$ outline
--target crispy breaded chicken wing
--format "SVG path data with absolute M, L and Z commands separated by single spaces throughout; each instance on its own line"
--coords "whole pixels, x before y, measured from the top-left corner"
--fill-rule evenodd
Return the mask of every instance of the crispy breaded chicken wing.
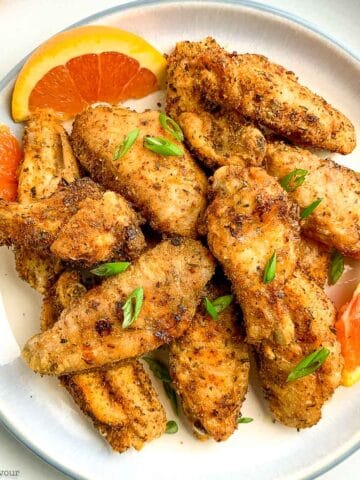
M 322 159 L 304 149 L 292 146 L 280 141 L 268 143 L 266 158 L 266 166 L 268 173 L 280 179 L 296 169 L 304 169 L 308 171 L 304 183 L 289 194 L 292 200 L 296 202 L 301 208 L 305 208 L 318 199 L 323 199 L 318 207 L 305 219 L 301 223 L 302 230 L 305 234 L 338 250 L 346 256 L 360 259 L 360 174 L 338 164 L 329 159 Z
M 79 262 L 86 267 L 99 262 L 105 262 L 115 257 L 136 258 L 145 248 L 145 240 L 140 228 L 140 222 L 137 214 L 120 195 L 107 190 L 103 195 L 101 199 L 97 200 L 88 199 L 83 202 L 81 207 L 69 220 L 60 231 L 50 248 L 51 252 L 57 257 L 69 262 L 74 261 Z
M 205 211 L 207 182 L 204 174 L 180 142 L 161 127 L 158 111 L 148 111 L 140 113 L 121 108 L 97 107 L 88 109 L 76 117 L 72 131 L 71 140 L 75 155 L 94 178 L 107 188 L 121 193 L 138 208 L 154 229 L 167 233 L 193 237 L 197 236 L 196 226 L 199 216 Z M 164 156 L 153 152 L 143 146 L 145 136 L 162 137 L 184 149 L 184 156 Z M 139 136 L 128 152 L 121 158 L 114 160 L 114 154 L 117 146 L 123 143 L 128 134 L 136 128 L 140 129 Z
M 49 330 L 30 339 L 24 347 L 23 357 L 32 369 L 40 374 L 58 375 L 78 372 L 104 366 L 110 366 L 119 361 L 141 355 L 175 339 L 183 334 L 193 318 L 202 290 L 213 274 L 214 262 L 209 252 L 199 242 L 188 239 L 181 240 L 176 238 L 171 241 L 164 241 L 141 256 L 122 274 L 106 279 L 101 285 L 90 290 L 73 306 L 63 312 L 58 322 Z M 135 289 L 143 287 L 144 298 L 138 318 L 126 329 L 122 328 L 124 302 Z
M 330 263 L 330 251 L 328 247 L 318 242 L 302 236 L 299 246 L 299 252 L 298 269 L 300 269 L 313 281 L 322 288 L 325 286 L 327 280 Z
M 243 339 L 235 306 L 231 305 L 218 315 L 218 320 L 214 320 L 206 311 L 203 305 L 200 305 L 191 325 L 184 335 L 170 345 L 170 373 L 175 385 L 176 391 L 180 395 L 184 412 L 191 422 L 195 435 L 202 439 L 211 437 L 218 441 L 226 440 L 236 429 L 241 407 L 247 391 L 249 368 L 249 357 L 248 348 Z M 226 295 L 228 291 L 211 286 L 205 294 L 212 300 L 222 295 Z
M 141 449 L 145 442 L 155 439 L 165 431 L 166 419 L 165 412 L 151 383 L 140 362 L 135 360 L 103 372 L 96 372 L 60 377 L 61 381 L 82 411 L 93 421 L 95 427 L 108 442 L 115 451 L 122 452 L 129 448 Z M 43 331 L 53 326 L 58 319 L 63 309 L 68 308 L 80 299 L 87 289 L 80 283 L 80 274 L 75 271 L 67 271 L 61 275 L 43 302 L 41 321 Z
M 55 192 L 60 185 L 71 183 L 80 177 L 80 171 L 76 160 L 72 152 L 67 135 L 58 118 L 46 110 L 42 110 L 31 116 L 25 127 L 24 138 L 24 158 L 19 168 L 18 191 L 18 201 L 23 204 L 31 203 L 35 200 L 47 198 Z
M 319 420 L 322 406 L 339 384 L 341 376 L 342 362 L 340 347 L 334 332 L 335 310 L 326 293 L 298 269 L 298 229 L 286 193 L 270 180 L 265 171 L 254 168 L 241 172 L 235 167 L 224 167 L 215 172 L 213 190 L 214 199 L 207 211 L 209 247 L 224 267 L 225 272 L 232 282 L 233 288 L 242 307 L 249 341 L 254 344 L 259 361 L 261 380 L 275 418 L 287 425 L 299 428 L 311 426 Z M 330 355 L 321 368 L 314 374 L 302 380 L 297 380 L 290 384 L 285 381 L 289 373 L 303 357 L 321 347 L 329 348 Z M 264 268 L 267 261 L 275 251 L 277 255 L 274 279 L 269 283 L 264 283 Z
M 179 123 L 183 130 L 187 143 L 191 149 L 208 167 L 213 168 L 229 164 L 236 164 L 241 166 L 252 165 L 260 165 L 265 155 L 265 140 L 263 135 L 256 127 L 245 120 L 243 116 L 234 110 L 226 110 L 207 98 L 201 88 L 201 83 L 198 77 L 198 69 L 197 58 L 212 48 L 212 44 L 208 45 L 204 42 L 180 42 L 169 57 L 167 65 L 167 100 L 166 107 L 167 113 Z
M 265 340 L 257 351 L 260 377 L 270 408 L 275 419 L 290 427 L 305 428 L 316 424 L 321 417 L 321 409 L 323 404 L 340 384 L 343 362 L 338 341 L 334 330 L 335 312 L 334 306 L 322 289 L 300 272 L 296 272 L 285 286 L 285 300 L 291 312 L 295 328 L 295 340 L 286 346 L 279 346 Z M 306 356 L 322 347 L 328 348 L 330 352 L 329 356 L 321 367 L 312 374 L 291 382 L 286 381 L 291 370 Z
M 271 338 L 280 343 L 288 343 L 294 336 L 293 324 L 289 313 L 283 301 L 283 290 L 287 281 L 291 276 L 296 266 L 298 257 L 299 227 L 297 221 L 297 211 L 280 185 L 261 168 L 253 167 L 248 169 L 233 166 L 219 168 L 214 174 L 212 189 L 213 200 L 207 212 L 208 244 L 216 258 L 221 262 L 242 307 L 247 328 L 247 340 L 254 345 L 267 338 Z M 273 282 L 264 285 L 263 278 L 265 266 L 275 251 L 277 256 L 277 275 Z
M 345 154 L 350 153 L 355 147 L 356 143 L 354 127 L 347 117 L 333 107 L 322 98 L 300 84 L 294 74 L 283 67 L 269 61 L 266 57 L 255 54 L 240 54 L 228 53 L 223 49 L 210 37 L 199 43 L 208 46 L 196 59 L 197 65 L 197 81 L 199 88 L 208 99 L 229 109 L 238 110 L 241 114 L 255 122 L 261 124 L 299 144 L 321 148 Z M 185 43 L 187 49 L 190 43 Z
M 50 251 L 55 256 L 66 261 L 78 262 L 86 267 L 99 262 L 106 261 L 121 254 L 131 258 L 137 257 L 145 247 L 145 241 L 139 225 L 139 219 L 137 215 L 120 195 L 110 192 L 103 193 L 99 187 L 89 179 L 84 178 L 58 190 L 50 198 L 24 205 L 13 203 L 0 202 L 0 224 L 7 243 L 20 247 L 32 248 L 44 255 Z

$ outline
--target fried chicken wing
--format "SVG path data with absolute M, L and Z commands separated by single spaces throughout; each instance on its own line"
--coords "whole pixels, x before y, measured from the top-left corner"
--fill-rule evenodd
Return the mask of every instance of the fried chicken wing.
M 170 345 L 170 373 L 177 391 L 181 398 L 184 411 L 192 424 L 195 435 L 202 439 L 212 437 L 217 441 L 226 440 L 236 429 L 241 407 L 247 391 L 249 368 L 249 359 L 248 348 L 243 339 L 235 306 L 231 305 L 220 313 L 217 322 L 206 311 L 203 305 L 200 305 L 191 325 L 184 335 Z M 228 293 L 216 287 L 212 287 L 206 293 L 211 300 Z
M 96 107 L 88 109 L 76 117 L 71 137 L 73 149 L 80 162 L 94 178 L 107 188 L 121 193 L 138 208 L 154 229 L 167 233 L 193 237 L 197 236 L 196 226 L 199 216 L 205 211 L 207 182 L 204 174 L 181 144 L 160 125 L 159 112 L 153 111 L 138 113 L 122 108 Z M 162 137 L 183 148 L 184 156 L 164 156 L 153 152 L 143 146 L 145 136 Z M 124 157 L 114 160 L 115 150 L 136 127 L 140 129 L 138 138 Z
M 53 194 L 50 198 L 24 205 L 13 203 L 0 202 L 0 224 L 3 229 L 3 234 L 7 239 L 7 243 L 20 247 L 35 249 L 41 254 L 46 255 L 49 251 L 57 257 L 66 261 L 75 261 L 85 266 L 89 266 L 122 254 L 132 258 L 138 256 L 145 247 L 145 241 L 139 225 L 139 220 L 137 215 L 122 197 L 112 192 L 103 193 L 99 187 L 89 179 L 81 179 L 68 186 L 63 187 Z
M 145 240 L 140 228 L 138 216 L 121 196 L 113 192 L 106 191 L 100 200 L 87 199 L 83 202 L 81 207 L 63 227 L 50 247 L 51 253 L 65 261 L 79 261 L 85 266 L 89 266 L 99 262 L 105 262 L 116 256 L 122 258 L 136 258 L 145 248 Z
M 254 344 L 259 363 L 261 380 L 274 417 L 286 425 L 300 428 L 309 427 L 319 420 L 322 406 L 339 384 L 341 376 L 342 362 L 339 345 L 334 332 L 335 310 L 326 293 L 306 276 L 298 267 L 298 230 L 292 208 L 285 192 L 270 180 L 265 171 L 255 168 L 242 172 L 236 167 L 223 167 L 214 174 L 213 193 L 214 199 L 207 212 L 209 247 L 224 267 L 243 310 L 248 341 Z M 330 350 L 329 357 L 317 372 L 303 379 L 288 383 L 287 376 L 303 357 L 323 346 Z M 264 283 L 264 270 L 267 260 L 276 251 L 275 278 L 269 283 Z
M 200 43 L 207 45 L 202 54 L 196 57 L 198 87 L 208 99 L 229 109 L 238 110 L 241 114 L 255 122 L 261 124 L 299 144 L 314 147 L 321 148 L 345 154 L 349 153 L 355 148 L 356 142 L 354 127 L 348 118 L 306 87 L 301 85 L 294 74 L 283 67 L 269 61 L 266 57 L 255 54 L 244 54 L 228 53 L 223 49 L 210 37 Z M 189 44 L 185 42 L 185 47 L 189 49 Z
M 201 83 L 198 77 L 198 72 L 197 58 L 211 50 L 213 44 L 209 45 L 205 42 L 181 42 L 177 44 L 175 50 L 168 58 L 167 85 L 167 98 L 166 109 L 169 115 L 179 123 L 183 130 L 187 143 L 191 149 L 208 167 L 213 168 L 229 164 L 236 164 L 241 166 L 254 165 L 260 165 L 265 155 L 265 140 L 263 135 L 255 126 L 250 124 L 239 112 L 222 108 L 208 99 L 201 89 Z
M 63 384 L 81 409 L 93 422 L 95 427 L 105 438 L 116 452 L 123 452 L 132 447 L 139 451 L 143 446 L 145 442 L 151 441 L 165 433 L 166 418 L 164 409 L 160 402 L 157 394 L 141 363 L 135 360 L 123 365 L 112 368 L 104 372 L 92 372 L 70 376 L 65 376 L 61 378 Z
M 199 242 L 188 239 L 181 240 L 176 238 L 171 241 L 164 241 L 141 256 L 122 274 L 106 279 L 101 285 L 90 290 L 74 305 L 64 311 L 59 320 L 51 329 L 30 339 L 24 347 L 23 357 L 33 370 L 42 374 L 58 375 L 78 372 L 104 366 L 110 366 L 119 361 L 141 355 L 175 339 L 183 334 L 188 327 L 194 315 L 202 290 L 213 274 L 214 262 L 209 252 Z M 131 293 L 138 287 L 143 287 L 144 298 L 138 318 L 126 329 L 122 328 L 124 303 Z
M 318 242 L 302 236 L 299 246 L 299 253 L 298 268 L 302 270 L 307 276 L 319 286 L 323 288 L 327 280 L 328 272 L 330 264 L 330 252 L 328 247 Z
M 265 340 L 257 351 L 260 377 L 270 408 L 275 419 L 290 427 L 305 428 L 314 425 L 320 420 L 322 406 L 340 384 L 343 362 L 340 350 L 340 345 L 336 337 L 334 328 L 335 316 L 335 310 L 333 305 L 322 289 L 300 272 L 296 272 L 285 286 L 285 300 L 291 312 L 295 327 L 295 340 L 288 345 L 281 347 Z M 287 378 L 292 369 L 306 356 L 322 347 L 329 349 L 330 354 L 322 366 L 312 374 L 288 383 Z
M 242 307 L 247 328 L 247 338 L 250 343 L 255 344 L 266 338 L 272 338 L 281 343 L 288 343 L 294 336 L 293 323 L 282 298 L 284 286 L 296 267 L 298 256 L 299 230 L 297 219 L 297 211 L 280 185 L 262 169 L 254 167 L 248 169 L 233 166 L 219 168 L 214 174 L 212 189 L 213 200 L 207 212 L 208 244 L 216 258 L 221 262 Z M 273 282 L 265 284 L 263 280 L 265 266 L 275 251 L 277 256 L 277 275 Z
M 160 436 L 165 431 L 166 419 L 164 410 L 153 387 L 140 362 L 135 360 L 121 366 L 115 367 L 105 372 L 97 372 L 81 374 L 72 376 L 68 375 L 61 377 L 61 382 L 81 409 L 93 422 L 95 427 L 108 442 L 115 451 L 122 452 L 129 448 L 141 449 L 145 442 L 150 441 Z M 43 302 L 42 311 L 42 330 L 44 331 L 53 326 L 58 319 L 63 309 L 69 308 L 86 293 L 86 288 L 81 284 L 79 272 L 74 271 L 67 271 L 61 275 Z
M 304 149 L 288 145 L 282 141 L 269 143 L 267 148 L 266 163 L 268 173 L 280 179 L 295 169 L 304 169 L 308 171 L 303 184 L 290 193 L 290 197 L 303 209 L 321 197 L 322 200 L 318 207 L 305 219 L 301 223 L 302 231 L 308 236 L 338 250 L 347 256 L 360 259 L 360 174 L 359 174 L 328 159 L 322 159 Z
M 51 196 L 57 189 L 60 185 L 71 183 L 80 177 L 80 171 L 76 160 L 72 152 L 67 135 L 59 120 L 48 111 L 43 110 L 31 116 L 25 128 L 24 137 L 24 158 L 19 168 L 18 201 L 23 204 L 31 203 L 35 200 L 39 200 Z

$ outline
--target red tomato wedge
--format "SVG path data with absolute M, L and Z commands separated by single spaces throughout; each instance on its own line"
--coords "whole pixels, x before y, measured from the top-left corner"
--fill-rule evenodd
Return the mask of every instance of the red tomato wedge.
M 0 126 L 0 198 L 8 201 L 12 201 L 16 200 L 17 194 L 17 169 L 23 155 L 19 144 L 16 138 L 11 133 L 7 126 Z
M 344 359 L 344 366 L 342 380 L 343 385 L 350 386 L 360 380 L 360 283 L 356 289 L 350 302 L 342 306 L 339 311 L 336 326 L 337 335 L 340 342 Z

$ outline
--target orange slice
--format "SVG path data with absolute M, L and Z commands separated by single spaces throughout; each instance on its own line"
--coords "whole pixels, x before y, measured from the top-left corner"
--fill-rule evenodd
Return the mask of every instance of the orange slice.
M 17 194 L 17 169 L 22 157 L 22 152 L 19 144 L 17 140 L 10 132 L 7 126 L 0 126 L 0 198 L 8 201 L 12 201 L 16 200 Z
M 36 108 L 50 108 L 57 112 L 62 113 L 65 118 L 70 118 L 90 104 L 99 101 L 109 102 L 114 104 L 130 98 L 140 98 L 160 88 L 164 82 L 166 62 L 164 56 L 143 39 L 137 35 L 110 26 L 85 26 L 59 33 L 40 46 L 30 57 L 20 72 L 15 85 L 12 100 L 12 114 L 15 121 L 25 121 Z
M 342 354 L 344 358 L 344 367 L 342 377 L 342 383 L 346 386 L 350 386 L 360 380 L 360 283 L 354 293 L 350 302 L 342 306 L 339 311 L 336 326 L 337 335 L 341 345 Z

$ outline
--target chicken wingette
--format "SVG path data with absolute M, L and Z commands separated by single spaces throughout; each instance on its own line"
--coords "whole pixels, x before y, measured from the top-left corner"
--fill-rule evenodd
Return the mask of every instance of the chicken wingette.
M 255 54 L 243 54 L 229 53 L 222 49 L 212 38 L 206 38 L 202 43 L 207 45 L 207 49 L 200 55 L 195 57 L 194 61 L 197 69 L 197 81 L 199 88 L 208 99 L 228 109 L 238 110 L 242 115 L 256 123 L 259 123 L 299 144 L 314 147 L 321 148 L 345 154 L 349 153 L 355 148 L 356 142 L 354 127 L 348 118 L 329 104 L 321 97 L 299 83 L 296 76 L 285 68 L 269 61 L 266 57 Z M 182 42 L 181 48 L 191 49 L 191 42 Z
M 25 127 L 23 139 L 24 157 L 19 167 L 18 186 L 18 202 L 25 205 L 51 196 L 61 186 L 71 183 L 80 177 L 79 167 L 71 149 L 67 135 L 59 120 L 53 114 L 48 111 L 41 110 L 30 117 Z M 40 293 L 44 294 L 54 282 L 57 276 L 63 269 L 61 260 L 48 253 L 41 253 L 30 247 L 16 246 L 14 250 L 16 269 L 20 277 L 28 283 Z
M 247 328 L 247 338 L 250 343 L 255 344 L 266 338 L 271 338 L 280 343 L 287 343 L 294 337 L 294 329 L 289 312 L 283 301 L 283 288 L 295 270 L 298 258 L 299 228 L 297 220 L 297 211 L 293 204 L 288 200 L 287 195 L 275 179 L 271 177 L 261 168 L 254 167 L 247 169 L 233 166 L 219 168 L 213 177 L 212 194 L 214 198 L 207 211 L 208 244 L 214 255 L 222 264 L 227 275 L 231 281 L 235 292 L 242 307 Z M 277 275 L 273 282 L 265 284 L 262 278 L 266 264 L 275 252 L 277 256 Z
M 226 274 L 229 278 L 243 310 L 248 342 L 253 343 L 258 358 L 261 380 L 274 417 L 286 425 L 298 428 L 304 428 L 315 424 L 320 418 L 322 405 L 331 395 L 341 380 L 342 360 L 339 343 L 334 332 L 335 310 L 322 288 L 317 286 L 298 267 L 299 240 L 296 213 L 280 185 L 263 170 L 256 168 L 245 170 L 235 167 L 223 167 L 214 174 L 212 195 L 213 201 L 207 212 L 208 241 L 210 249 L 223 266 Z M 329 357 L 315 373 L 291 383 L 287 382 L 288 373 L 306 356 L 322 347 L 329 348 Z
M 314 211 L 301 222 L 302 231 L 308 236 L 338 250 L 346 256 L 360 259 L 360 174 L 338 164 L 329 159 L 322 159 L 307 150 L 278 141 L 267 144 L 266 165 L 268 173 L 280 179 L 297 169 L 307 170 L 304 182 L 288 194 L 303 210 L 317 200 L 321 198 L 321 202 Z
M 145 442 L 155 439 L 165 431 L 166 419 L 165 413 L 158 396 L 140 362 L 135 360 L 124 365 L 113 368 L 103 372 L 94 372 L 60 377 L 61 382 L 81 409 L 92 421 L 95 427 L 108 442 L 115 451 L 122 452 L 132 447 L 138 450 L 142 448 Z M 66 271 L 59 278 L 43 301 L 42 316 L 42 327 L 43 331 L 53 326 L 58 319 L 63 309 L 69 308 L 86 292 L 86 288 L 81 284 L 79 272 L 74 271 Z
M 75 118 L 71 139 L 74 152 L 80 162 L 93 178 L 107 188 L 120 193 L 136 206 L 154 229 L 165 233 L 193 237 L 197 237 L 197 223 L 206 206 L 207 181 L 205 176 L 182 144 L 163 128 L 159 119 L 160 111 L 149 111 L 138 113 L 122 108 L 101 107 L 87 109 Z M 145 148 L 144 142 L 148 136 L 163 138 L 180 148 L 184 155 L 162 155 Z M 122 145 L 129 134 L 139 128 L 138 137 L 127 152 L 120 158 L 116 159 L 116 149 Z
M 103 366 L 110 366 L 122 360 L 139 356 L 175 339 L 183 334 L 188 327 L 193 317 L 203 289 L 212 276 L 214 269 L 214 261 L 208 250 L 195 240 L 174 238 L 168 241 L 164 241 L 138 258 L 124 273 L 107 279 L 99 286 L 88 291 L 76 304 L 62 313 L 58 322 L 49 330 L 30 339 L 23 349 L 23 357 L 32 369 L 40 374 L 59 375 L 67 373 L 75 373 Z M 136 289 L 143 289 L 143 297 L 137 319 L 126 328 L 123 328 L 124 318 L 123 306 Z
M 170 345 L 170 373 L 177 392 L 181 398 L 184 411 L 192 425 L 195 435 L 201 439 L 211 437 L 218 441 L 226 440 L 236 429 L 240 415 L 240 410 L 247 391 L 249 368 L 249 352 L 244 340 L 235 306 L 231 305 L 218 314 L 218 320 L 214 320 L 206 311 L 202 303 L 198 308 L 191 325 L 184 335 Z M 206 292 L 207 297 L 212 300 L 222 295 L 227 295 L 228 291 L 212 286 Z
M 167 64 L 167 92 L 166 109 L 169 115 L 179 123 L 183 130 L 186 141 L 192 151 L 210 168 L 216 168 L 223 165 L 236 164 L 241 166 L 260 165 L 265 155 L 265 140 L 263 134 L 255 126 L 251 124 L 238 112 L 234 110 L 227 110 L 209 100 L 201 89 L 201 85 L 197 76 L 198 72 L 196 59 L 213 47 L 205 42 L 180 42 L 169 57 Z
M 85 266 L 106 261 L 121 254 L 131 258 L 138 256 L 145 247 L 145 241 L 140 228 L 138 216 L 121 196 L 112 192 L 103 193 L 99 187 L 87 177 L 64 187 L 59 188 L 52 196 L 46 199 L 25 205 L 0 201 L 0 224 L 5 243 L 21 247 L 34 249 L 43 254 L 50 252 L 59 258 L 68 261 L 75 261 Z

